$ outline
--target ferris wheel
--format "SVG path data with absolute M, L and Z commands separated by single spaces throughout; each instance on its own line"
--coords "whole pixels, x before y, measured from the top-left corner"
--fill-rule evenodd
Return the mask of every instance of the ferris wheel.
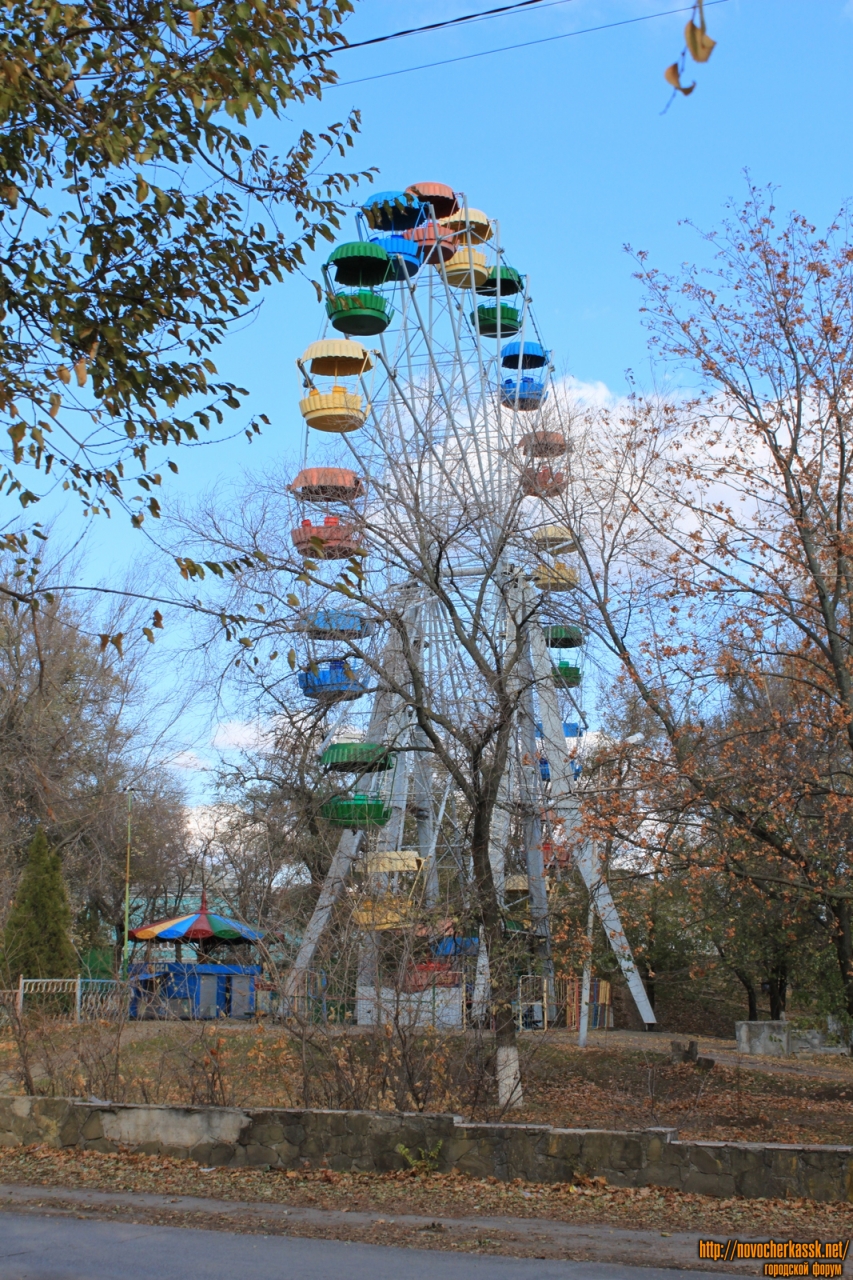
M 554 367 L 533 313 L 528 279 L 504 254 L 498 224 L 445 184 L 428 182 L 374 195 L 356 216 L 356 237 L 335 247 L 324 267 L 326 330 L 296 361 L 304 387 L 299 405 L 305 426 L 302 466 L 290 486 L 294 509 L 293 545 L 306 567 L 294 629 L 299 640 L 299 692 L 323 717 L 322 767 L 340 784 L 321 806 L 322 815 L 341 834 L 329 872 L 287 980 L 287 996 L 294 1001 L 340 901 L 351 902 L 353 923 L 367 941 L 444 910 L 444 919 L 470 898 L 471 876 L 456 819 L 454 771 L 465 726 L 480 727 L 492 712 L 498 686 L 512 694 L 512 716 L 489 836 L 488 858 L 498 898 L 509 914 L 521 905 L 545 976 L 551 974 L 548 850 L 571 842 L 579 824 L 578 792 L 583 731 L 581 627 L 548 619 L 550 597 L 577 587 L 573 535 L 547 520 L 544 500 L 566 492 L 569 437 L 552 384 Z M 593 847 L 588 840 L 573 854 L 645 1024 L 655 1020 Z M 357 1021 L 376 1022 L 383 1012 L 375 946 L 364 945 L 359 963 Z M 485 1008 L 489 979 L 488 954 L 479 946 L 473 1006 Z M 448 1026 L 465 1017 L 464 991 L 443 1016 Z M 429 719 L 417 716 L 415 706 L 429 704 Z M 500 678 L 511 652 L 513 674 Z

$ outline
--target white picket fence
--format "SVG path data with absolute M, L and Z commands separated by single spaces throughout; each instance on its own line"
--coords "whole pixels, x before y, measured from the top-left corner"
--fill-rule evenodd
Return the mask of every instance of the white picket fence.
M 116 1020 L 127 1015 L 129 993 L 128 984 L 116 980 L 83 978 L 59 979 L 29 979 L 22 976 L 16 988 L 0 991 L 0 1021 L 8 1020 L 14 1011 L 21 1018 L 29 1005 L 48 1005 L 51 1015 L 61 1020 L 80 1022 L 104 1020 Z M 55 1002 L 45 1002 L 44 997 L 58 997 Z

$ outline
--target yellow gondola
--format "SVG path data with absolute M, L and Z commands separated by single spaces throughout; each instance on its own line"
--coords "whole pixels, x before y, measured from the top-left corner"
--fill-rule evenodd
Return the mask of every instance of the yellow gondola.
M 572 531 L 564 526 L 550 524 L 537 529 L 533 534 L 533 539 L 538 551 L 567 551 L 577 549 Z
M 352 919 L 357 926 L 368 931 L 384 931 L 403 927 L 410 922 L 410 905 L 407 899 L 401 900 L 390 895 L 375 899 L 365 899 L 361 905 L 353 910 Z
M 462 243 L 472 245 L 485 243 L 493 236 L 493 230 L 491 221 L 483 211 L 478 209 L 460 209 L 455 213 L 440 219 L 440 225 L 457 235 Z
M 321 431 L 343 433 L 359 429 L 364 423 L 366 415 L 361 395 L 346 391 L 344 387 L 334 386 L 330 392 L 324 393 L 312 388 L 307 396 L 299 401 L 300 412 L 310 427 Z
M 558 561 L 552 566 L 540 566 L 534 572 L 532 578 L 533 583 L 537 590 L 555 592 L 575 590 L 578 584 L 578 574 L 574 568 Z
M 415 852 L 410 850 L 396 850 L 368 854 L 365 858 L 363 868 L 365 873 L 370 875 L 377 874 L 418 873 L 423 865 L 423 858 Z
M 310 427 L 324 432 L 343 433 L 359 429 L 364 423 L 369 407 L 365 405 L 361 395 L 339 384 L 337 379 L 357 377 L 373 367 L 372 355 L 360 343 L 344 339 L 327 339 L 311 344 L 296 363 L 306 378 L 320 377 L 335 379 L 331 388 L 324 389 L 313 386 L 300 401 L 300 411 Z
M 326 339 L 311 344 L 297 362 L 300 367 L 307 366 L 312 375 L 334 377 L 357 376 L 373 368 L 373 361 L 370 352 L 360 343 L 344 339 Z
M 463 247 L 455 252 L 445 265 L 445 270 L 448 282 L 453 288 L 472 288 L 477 289 L 487 279 L 489 272 L 485 254 L 469 247 Z

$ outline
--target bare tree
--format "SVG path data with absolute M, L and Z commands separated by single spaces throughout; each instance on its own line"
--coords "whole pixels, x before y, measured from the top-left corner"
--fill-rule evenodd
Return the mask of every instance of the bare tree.
M 139 649 L 130 642 L 120 657 L 115 647 L 100 644 L 91 612 L 87 618 L 66 598 L 54 596 L 38 608 L 22 607 L 7 597 L 0 607 L 0 862 L 2 913 L 8 909 L 32 832 L 41 824 L 61 856 L 77 922 L 78 942 L 84 945 L 120 943 L 123 926 L 128 790 L 134 793 L 132 872 L 133 897 L 145 911 L 163 904 L 190 855 L 186 836 L 183 793 L 172 772 L 164 765 L 163 718 L 152 717 Z M 113 617 L 110 633 L 120 631 Z
M 635 757 L 638 771 L 634 802 L 599 806 L 592 825 L 634 836 L 695 867 L 744 881 L 778 904 L 807 902 L 832 939 L 849 1012 L 853 1013 L 853 951 L 848 867 L 851 853 L 853 710 L 851 677 L 850 456 L 853 255 L 845 217 L 821 236 L 797 215 L 778 226 L 770 197 L 750 187 L 748 200 L 721 232 L 705 238 L 718 257 L 706 274 L 696 266 L 672 281 L 639 261 L 648 296 L 645 310 L 656 347 L 700 384 L 694 398 L 679 403 L 633 400 L 590 419 L 585 447 L 575 450 L 569 496 L 551 504 L 555 515 L 580 532 L 583 571 L 578 604 L 608 669 L 631 688 L 653 730 Z

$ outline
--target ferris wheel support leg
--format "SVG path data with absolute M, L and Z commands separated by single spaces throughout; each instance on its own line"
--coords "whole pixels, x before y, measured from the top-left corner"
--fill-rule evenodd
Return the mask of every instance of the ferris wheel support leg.
M 640 1015 L 649 1030 L 656 1026 L 656 1019 L 640 976 L 636 968 L 630 946 L 624 933 L 616 906 L 601 870 L 600 858 L 593 842 L 588 840 L 576 851 L 575 860 L 610 944 L 618 960 L 624 977 Z
M 418 847 L 424 860 L 424 900 L 428 908 L 435 906 L 439 896 L 439 885 L 434 843 L 433 776 L 426 752 L 416 752 L 413 764 L 413 796 L 417 828 Z M 412 735 L 416 745 L 425 745 L 425 736 L 420 730 Z
M 314 956 L 335 904 L 342 892 L 353 861 L 359 852 L 364 835 L 362 831 L 346 829 L 341 835 L 319 897 L 305 931 L 295 960 L 285 979 L 284 990 L 284 1014 L 296 1014 L 305 1012 L 298 1007 L 300 994 L 312 965 Z
M 552 805 L 564 823 L 566 836 L 571 837 L 577 830 L 579 823 L 579 804 L 573 790 L 559 704 L 551 673 L 551 664 L 544 636 L 538 623 L 533 622 L 530 628 L 531 652 L 547 755 L 551 767 L 552 787 Z M 586 886 L 640 1015 L 647 1028 L 654 1029 L 656 1019 L 636 966 L 613 899 L 601 869 L 600 861 L 591 841 L 587 840 L 575 851 L 575 863 Z

